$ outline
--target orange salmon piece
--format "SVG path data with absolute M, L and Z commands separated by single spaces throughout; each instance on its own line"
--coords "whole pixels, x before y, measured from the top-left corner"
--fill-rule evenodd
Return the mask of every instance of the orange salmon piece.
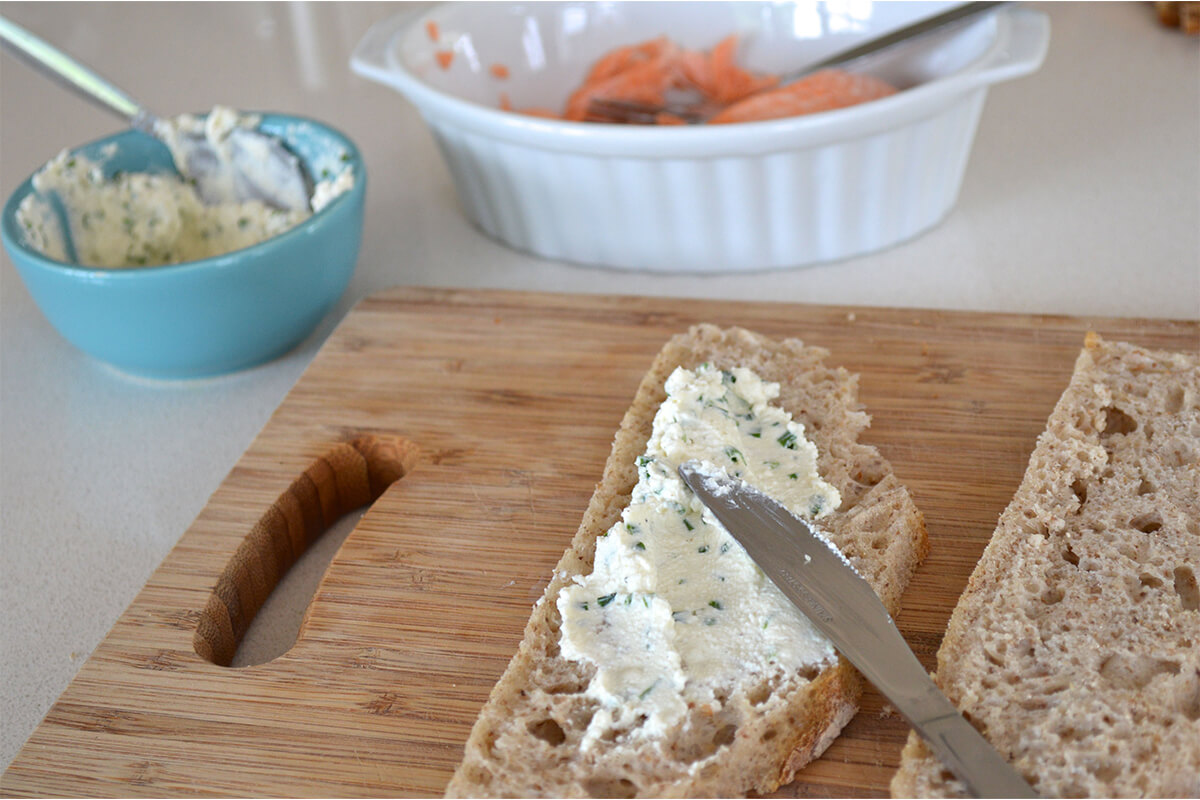
M 713 108 L 720 108 L 756 92 L 773 87 L 778 83 L 778 77 L 773 75 L 757 75 L 738 66 L 734 61 L 737 43 L 737 35 L 731 35 L 720 42 L 708 53 L 688 50 L 681 53 L 677 63 L 682 83 L 699 91 Z
M 709 57 L 709 66 L 708 73 L 710 77 L 708 85 L 697 84 L 714 103 L 719 106 L 728 105 L 756 92 L 772 87 L 778 83 L 778 77 L 771 75 L 758 76 L 738 66 L 735 61 L 737 38 L 734 34 L 720 41 L 713 49 Z
M 689 124 L 685 119 L 669 112 L 660 112 L 655 115 L 654 125 L 685 125 Z
M 736 36 L 729 36 L 719 42 L 712 50 L 710 55 L 711 73 L 713 77 L 713 85 L 710 93 L 714 100 L 721 104 L 728 104 L 739 97 L 737 90 L 738 78 L 737 74 L 738 69 L 734 63 L 734 54 L 736 46 Z
M 665 91 L 676 83 L 674 72 L 666 66 L 667 55 L 661 55 L 651 60 L 636 64 L 610 77 L 597 82 L 587 83 L 569 97 L 564 118 L 581 122 L 587 115 L 587 107 L 593 98 L 600 98 L 659 104 L 663 102 Z
M 618 48 L 601 57 L 593 66 L 584 81 L 584 86 L 608 79 L 636 65 L 658 58 L 673 47 L 664 35 L 641 43 Z
M 688 50 L 681 53 L 678 65 L 683 79 L 707 97 L 713 96 L 714 79 L 711 59 L 705 54 L 699 51 Z
M 452 51 L 444 50 L 435 51 L 435 57 L 440 67 L 444 70 L 449 69 L 452 63 L 454 55 Z
M 868 75 L 851 74 L 841 70 L 830 69 L 820 71 L 784 87 L 762 93 L 733 104 L 709 120 L 709 124 L 723 124 L 783 118 L 852 106 L 894 94 L 897 90 L 886 82 Z
M 489 70 L 491 75 L 495 78 L 500 80 L 504 80 L 508 78 L 510 74 L 509 70 L 506 65 L 500 63 L 496 63 L 491 65 Z
M 425 24 L 425 29 L 428 36 L 431 41 L 435 42 L 439 41 L 440 35 L 439 27 L 436 21 L 432 20 L 427 20 Z

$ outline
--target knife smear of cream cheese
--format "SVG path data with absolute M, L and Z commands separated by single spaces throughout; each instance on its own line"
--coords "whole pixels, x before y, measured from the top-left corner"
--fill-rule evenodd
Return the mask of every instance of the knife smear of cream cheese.
M 810 668 L 823 668 L 836 662 L 836 650 L 757 567 L 741 547 L 686 486 L 675 471 L 679 464 L 696 459 L 707 469 L 721 469 L 768 494 L 800 516 L 813 521 L 835 510 L 841 502 L 839 492 L 817 473 L 817 449 L 789 413 L 771 404 L 781 388 L 744 368 L 724 370 L 705 364 L 693 371 L 678 367 L 666 382 L 667 398 L 657 412 L 645 454 L 637 459 L 639 479 L 619 522 L 597 540 L 593 571 L 560 591 L 556 603 L 563 621 L 560 646 L 563 657 L 593 664 L 597 670 L 586 692 L 601 704 L 584 737 L 585 749 L 607 733 L 658 738 L 684 717 L 690 704 L 720 708 L 719 690 L 755 675 L 765 680 Z

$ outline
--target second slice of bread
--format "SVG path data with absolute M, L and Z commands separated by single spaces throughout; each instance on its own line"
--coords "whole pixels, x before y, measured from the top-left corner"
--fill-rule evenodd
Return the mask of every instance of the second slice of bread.
M 619 517 L 637 480 L 635 461 L 649 441 L 654 414 L 665 398 L 664 381 L 677 366 L 693 368 L 707 361 L 721 368 L 744 367 L 782 386 L 777 403 L 800 421 L 819 450 L 818 471 L 841 492 L 842 506 L 821 523 L 894 615 L 906 584 L 928 547 L 923 517 L 876 448 L 857 442 L 870 420 L 857 403 L 857 377 L 824 364 L 826 351 L 791 340 L 777 341 L 743 330 L 701 325 L 669 341 L 653 363 L 619 429 L 607 465 L 578 530 L 529 620 L 521 646 L 492 692 L 470 735 L 462 762 L 447 790 L 448 796 L 730 796 L 775 790 L 828 746 L 856 711 L 862 680 L 844 660 L 816 674 L 787 676 L 773 683 L 749 679 L 727 687 L 720 709 L 696 708 L 661 740 L 600 741 L 585 750 L 579 746 L 597 704 L 584 695 L 595 667 L 562 657 L 559 650 L 560 619 L 554 598 L 575 577 L 591 570 L 596 541 Z
M 1089 335 L 1073 374 L 1032 454 L 1023 481 L 1004 513 L 954 612 L 938 654 L 936 681 L 965 714 L 1044 797 L 1200 796 L 1200 471 L 1200 357 L 1194 354 L 1155 352 Z M 915 735 L 911 735 L 890 790 L 897 797 L 964 796 L 964 789 Z

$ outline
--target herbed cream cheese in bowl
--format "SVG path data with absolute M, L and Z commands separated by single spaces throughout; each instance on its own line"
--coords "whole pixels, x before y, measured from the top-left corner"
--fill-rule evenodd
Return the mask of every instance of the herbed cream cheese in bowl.
M 169 147 L 157 139 L 131 129 L 76 148 L 54 160 L 62 167 L 26 180 L 6 202 L 0 224 L 4 246 L 39 309 L 64 338 L 88 354 L 123 371 L 141 376 L 172 379 L 208 376 L 244 369 L 282 355 L 308 336 L 341 297 L 353 273 L 361 240 L 367 175 L 359 151 L 348 137 L 322 122 L 292 115 L 257 113 L 259 131 L 277 138 L 317 183 L 308 209 L 290 218 L 272 219 L 270 212 L 241 224 L 246 209 L 220 210 L 190 206 L 197 216 L 150 208 L 145 199 L 130 196 L 143 190 L 187 197 L 187 188 L 147 186 L 144 175 L 180 182 Z M 30 216 L 39 193 L 34 181 L 69 183 L 86 202 L 72 212 L 61 195 L 41 194 L 53 217 Z M 208 246 L 203 231 L 238 248 L 192 260 L 153 265 L 149 262 Z M 72 254 L 67 242 L 88 253 L 92 249 L 112 266 L 82 265 L 57 256 Z M 64 250 L 51 250 L 59 240 Z
M 797 514 L 813 521 L 835 510 L 841 501 L 838 491 L 817 473 L 817 449 L 787 412 L 771 404 L 781 388 L 746 369 L 722 370 L 706 364 L 693 371 L 678 367 L 666 382 L 667 398 L 657 412 L 645 454 L 637 458 L 639 480 L 619 521 L 597 541 L 593 571 L 561 590 L 556 604 L 562 618 L 561 647 L 564 657 L 594 664 L 597 670 L 586 692 L 610 712 L 593 716 L 583 746 L 616 731 L 657 738 L 686 715 L 689 705 L 720 706 L 720 689 L 754 673 L 765 678 L 834 663 L 837 655 L 831 643 L 790 603 L 679 478 L 676 466 L 691 459 L 727 471 L 766 492 Z
M 174 264 L 217 256 L 257 244 L 295 227 L 354 185 L 354 170 L 346 166 L 316 184 L 311 200 L 296 208 L 276 208 L 260 199 L 239 200 L 232 184 L 213 198 L 202 198 L 194 180 L 175 172 L 122 171 L 107 176 L 100 162 L 64 150 L 31 178 L 35 192 L 24 197 L 16 215 L 28 245 L 54 260 L 94 267 L 121 268 Z M 206 117 L 186 115 L 162 123 L 176 166 L 185 164 L 178 142 L 185 136 L 203 136 L 217 154 L 225 152 L 231 131 L 239 127 L 255 129 L 261 119 L 218 106 Z

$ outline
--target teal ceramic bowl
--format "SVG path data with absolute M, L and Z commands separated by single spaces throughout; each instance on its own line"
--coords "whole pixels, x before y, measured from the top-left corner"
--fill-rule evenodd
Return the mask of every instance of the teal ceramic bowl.
M 307 336 L 341 297 L 353 273 L 361 241 L 366 175 L 359 151 L 347 137 L 322 123 L 294 116 L 263 114 L 260 129 L 279 137 L 316 180 L 349 166 L 354 172 L 354 186 L 297 227 L 255 245 L 217 257 L 171 265 L 112 270 L 83 267 L 54 260 L 27 246 L 15 214 L 21 202 L 34 189 L 27 179 L 5 203 L 0 230 L 4 245 L 37 306 L 59 333 L 81 350 L 124 371 L 143 376 L 171 379 L 211 376 L 251 367 L 284 354 Z M 162 143 L 139 132 L 127 131 L 83 146 L 74 151 L 102 164 L 108 176 L 120 170 L 160 172 L 173 170 L 170 153 Z

